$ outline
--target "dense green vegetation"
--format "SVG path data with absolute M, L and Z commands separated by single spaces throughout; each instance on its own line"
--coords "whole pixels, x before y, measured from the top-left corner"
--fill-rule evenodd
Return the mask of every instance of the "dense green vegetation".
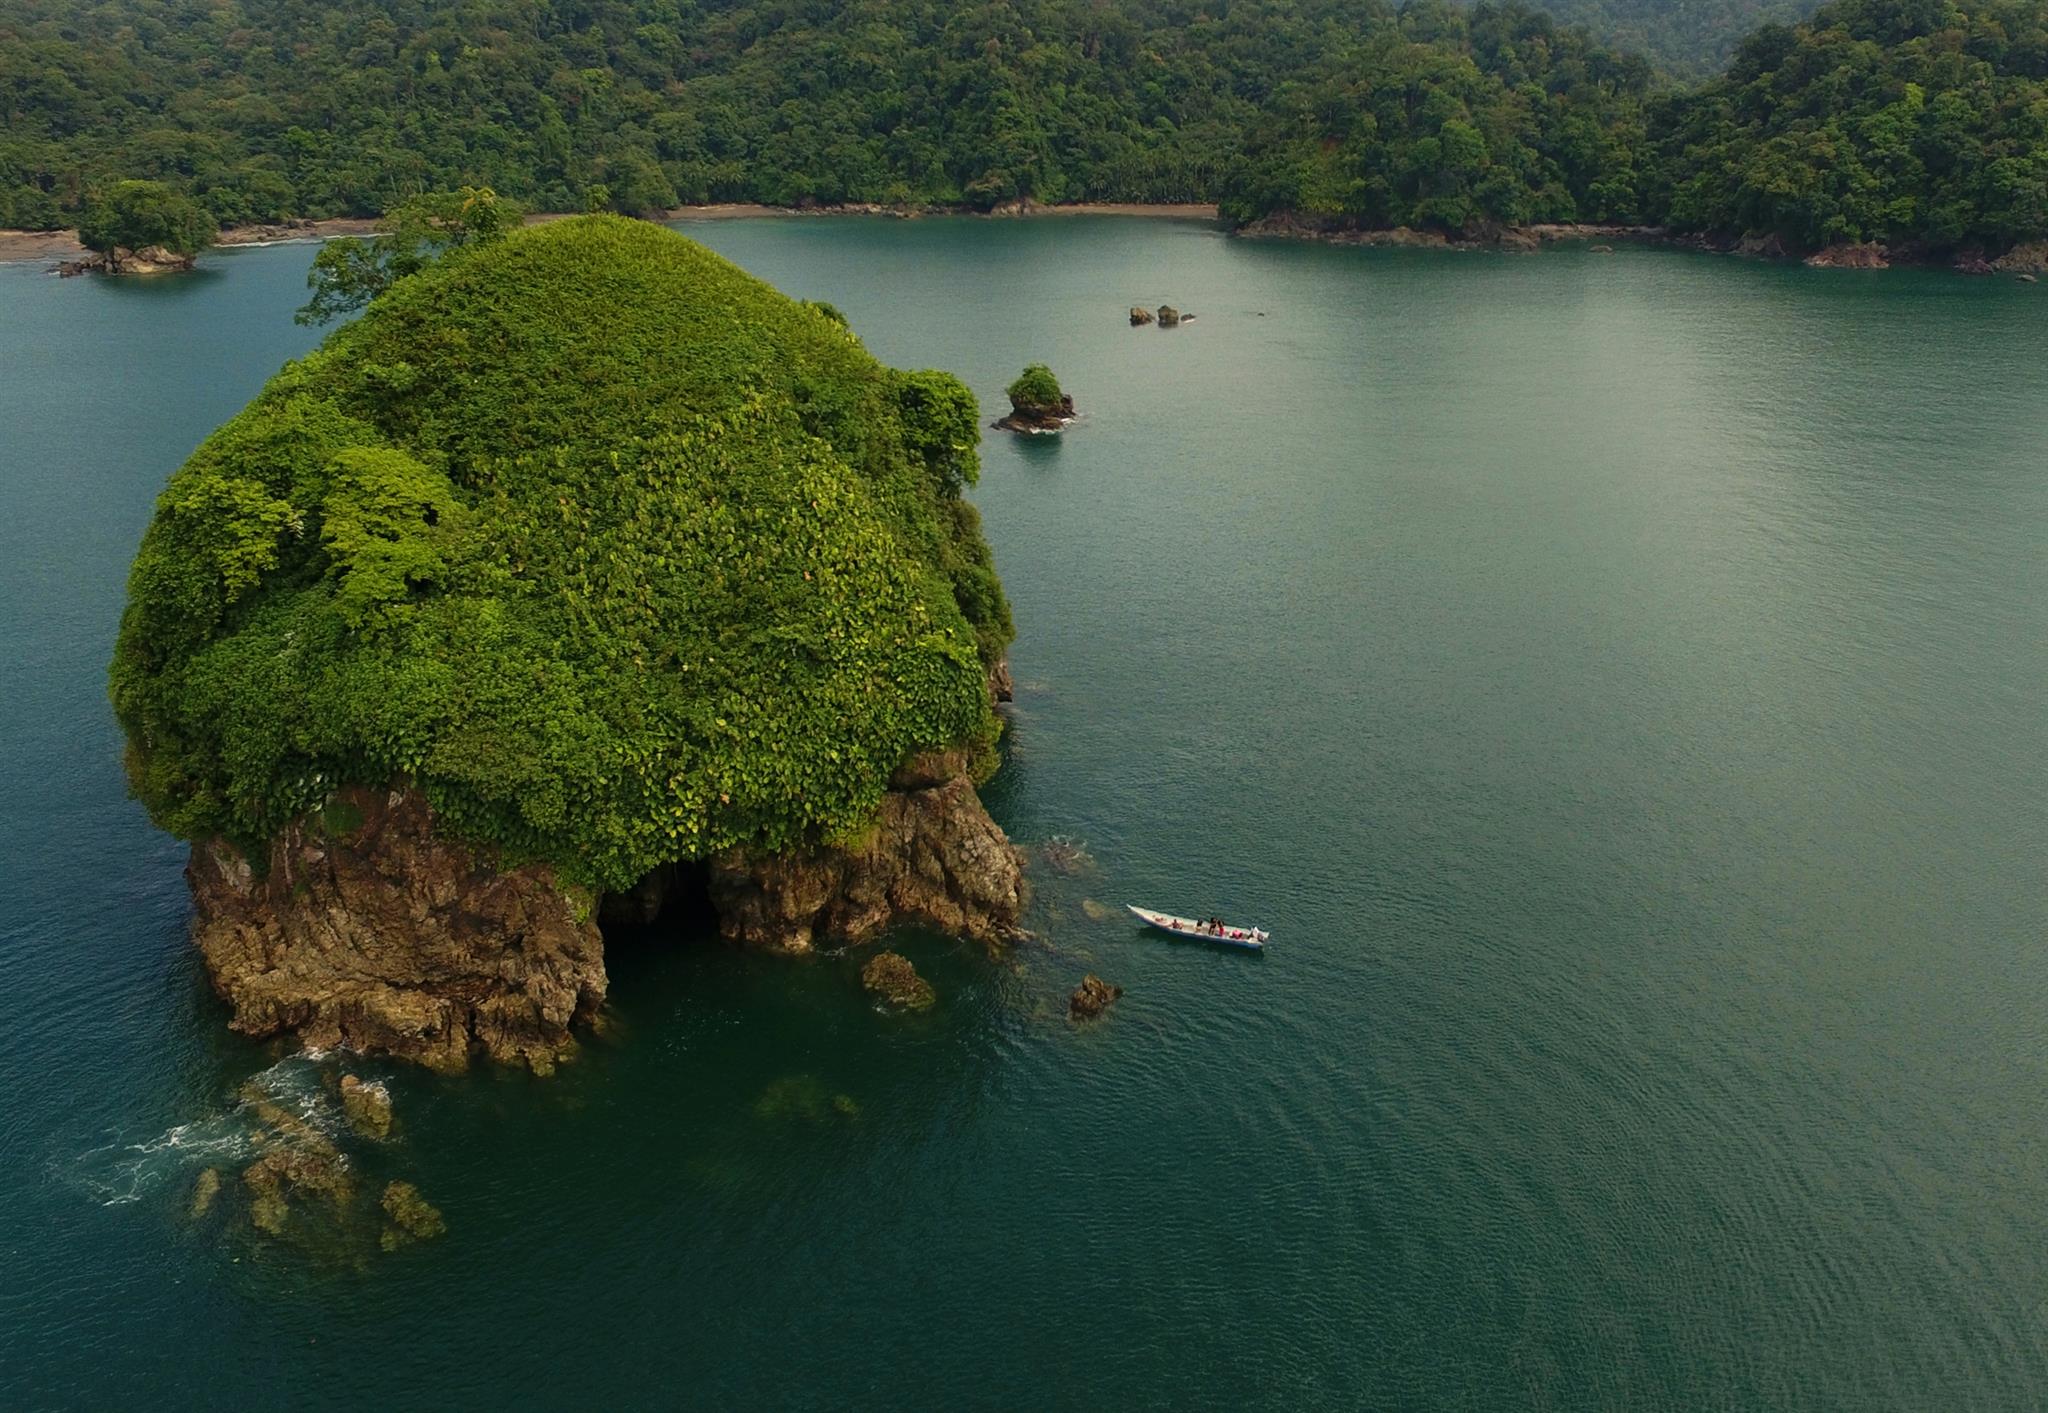
M 1727 233 L 1771 233 L 1799 248 L 1870 239 L 1942 250 L 1980 246 L 1993 250 L 2048 235 L 2048 7 L 2039 0 L 1839 0 L 1796 29 L 1767 26 L 1744 43 L 1727 75 L 1696 92 L 1663 101 L 1653 114 L 1654 149 L 1647 164 L 1663 188 L 1650 194 L 1649 210 L 1682 228 Z
M 1651 73 L 1641 61 L 1619 57 L 1532 11 L 1482 5 L 1470 13 L 1418 3 L 1405 10 L 1399 23 L 1325 56 L 1279 89 L 1247 139 L 1246 157 L 1224 186 L 1224 213 L 1243 220 L 1286 211 L 1319 223 L 1381 228 L 1402 225 L 1468 232 L 1536 221 L 1637 221 L 1645 215 L 1637 164 L 1644 145 L 1643 114 Z
M 1582 26 L 1611 49 L 1643 55 L 1666 74 L 1692 82 L 1719 73 L 1743 38 L 1765 23 L 1795 24 L 1816 9 L 1815 0 L 1532 0 L 1535 5 L 1563 25 Z
M 487 188 L 530 209 L 651 212 L 685 202 L 996 204 L 1011 200 L 1218 201 L 1240 219 L 1291 210 L 1318 222 L 1473 231 L 1544 218 L 1638 221 L 1722 236 L 1769 233 L 1802 247 L 1860 234 L 1937 248 L 2048 236 L 2039 198 L 2046 0 L 1843 0 L 1797 28 L 1767 23 L 1742 42 L 1725 76 L 1676 90 L 1649 62 L 1517 4 L 1456 7 L 1439 0 L 1008 0 L 959 7 L 934 0 L 450 0 L 0 0 L 0 225 L 56 226 L 116 179 L 157 179 L 192 194 L 223 223 L 386 211 L 430 189 Z M 1656 53 L 1691 64 L 1733 42 L 1736 27 L 1804 0 L 1734 0 L 1683 8 L 1664 0 L 1551 0 L 1552 7 L 1625 35 L 1633 20 Z
M 212 216 L 192 198 L 155 182 L 125 179 L 93 194 L 87 201 L 78 221 L 79 240 L 89 249 L 104 253 L 122 248 L 134 250 L 155 246 L 178 255 L 194 255 L 212 242 L 218 232 Z
M 1009 613 L 964 488 L 976 476 L 974 397 L 951 375 L 883 368 L 839 321 L 784 297 L 675 233 L 599 215 L 550 224 L 457 249 L 392 287 L 207 440 L 168 484 L 135 564 L 111 678 L 136 792 L 162 826 L 186 838 L 220 833 L 252 845 L 344 784 L 415 780 L 450 826 L 599 888 L 628 885 L 654 864 L 748 842 L 772 847 L 860 830 L 895 766 L 924 747 L 994 740 L 985 669 L 1010 635 Z
M 1035 363 L 1027 366 L 1005 391 L 1014 408 L 1060 408 L 1064 395 L 1057 378 L 1046 364 Z
M 362 308 L 400 279 L 457 250 L 502 239 L 518 222 L 519 210 L 487 188 L 465 188 L 457 193 L 431 193 L 401 202 L 383 215 L 380 232 L 370 239 L 348 236 L 327 240 L 316 255 L 306 281 L 314 294 L 295 316 L 297 323 L 322 324 Z

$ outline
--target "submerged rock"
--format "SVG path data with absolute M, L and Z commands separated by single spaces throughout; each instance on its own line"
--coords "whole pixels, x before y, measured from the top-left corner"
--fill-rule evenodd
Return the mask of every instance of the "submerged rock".
M 288 1219 L 290 1197 L 322 1201 L 335 1215 L 343 1214 L 355 1195 L 355 1181 L 345 1158 L 332 1145 L 316 1135 L 307 1137 L 278 1133 L 268 1138 L 266 1150 L 242 1172 L 242 1181 L 251 1196 L 250 1216 L 254 1227 L 272 1237 L 283 1233 Z
M 1098 1017 L 1123 994 L 1123 988 L 1106 982 L 1092 973 L 1087 975 L 1070 996 L 1069 1017 L 1076 1020 L 1090 1020 Z
M 1062 875 L 1073 876 L 1095 871 L 1095 861 L 1083 842 L 1064 836 L 1053 836 L 1040 845 L 1040 855 L 1047 867 Z
M 862 970 L 862 983 L 871 992 L 904 1009 L 917 1010 L 929 1009 L 937 1000 L 934 991 L 907 959 L 894 952 L 882 952 L 873 957 Z
M 835 1118 L 852 1119 L 860 1115 L 860 1104 L 846 1093 L 832 1093 L 818 1076 L 806 1072 L 781 1077 L 769 1084 L 755 1102 L 754 1109 L 757 1116 L 764 1119 L 798 1119 L 819 1124 Z
M 428 1240 L 446 1233 L 446 1224 L 441 1212 L 425 1200 L 415 1185 L 405 1181 L 393 1181 L 384 1190 L 380 1205 L 391 1221 L 380 1236 L 380 1243 L 385 1251 L 392 1251 L 410 1242 Z
M 195 845 L 187 871 L 195 902 L 194 935 L 215 988 L 234 1008 L 232 1028 L 259 1037 L 295 1030 L 310 1046 L 386 1053 L 446 1071 L 462 1070 L 474 1048 L 502 1061 L 551 1061 L 569 1042 L 569 1026 L 592 1016 L 604 998 L 606 984 L 599 931 L 545 864 L 497 870 L 473 848 L 439 835 L 425 800 L 413 791 L 342 791 L 343 818 L 333 808 L 286 825 L 272 845 L 262 878 L 233 846 L 219 839 Z
M 195 1221 L 206 1216 L 220 1193 L 222 1186 L 222 1177 L 217 1169 L 209 1167 L 201 1171 L 195 1183 L 188 1208 L 188 1216 Z
M 340 1079 L 340 1094 L 344 1114 L 351 1127 L 359 1134 L 380 1141 L 389 1137 L 392 1124 L 392 1101 L 387 1087 L 382 1082 L 366 1083 L 353 1074 L 346 1074 Z

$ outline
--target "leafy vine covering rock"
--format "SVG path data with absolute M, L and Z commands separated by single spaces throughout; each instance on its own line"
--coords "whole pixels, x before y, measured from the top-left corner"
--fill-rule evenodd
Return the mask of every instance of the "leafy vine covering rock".
M 616 218 L 587 217 L 527 230 L 410 276 L 312 355 L 280 372 L 248 408 L 209 438 L 168 484 L 135 565 L 111 679 L 136 791 L 161 826 L 189 840 L 224 835 L 251 853 L 343 785 L 411 781 L 444 827 L 595 890 L 627 887 L 656 865 L 743 844 L 775 849 L 863 830 L 894 769 L 923 749 L 996 739 L 986 681 L 1012 630 L 975 512 L 958 494 L 977 474 L 973 395 L 949 374 L 886 369 L 838 321 L 786 298 L 676 233 Z
M 869 933 L 900 915 L 944 923 L 961 839 L 986 866 L 961 930 L 996 936 L 1021 905 L 1015 853 L 981 810 L 968 776 L 994 762 L 992 692 L 1012 624 L 966 487 L 977 477 L 977 404 L 953 376 L 882 367 L 838 319 L 778 293 L 676 233 L 600 215 L 535 227 L 455 254 L 398 282 L 208 439 L 168 484 L 135 564 L 111 677 L 134 789 L 161 826 L 193 842 L 199 944 L 242 1029 L 300 1034 L 455 1065 L 474 1048 L 544 1064 L 605 992 L 593 902 L 671 864 L 716 858 L 730 907 L 778 920 L 726 930 L 762 945 L 806 946 L 813 932 Z M 881 825 L 934 809 L 882 808 L 893 778 L 921 759 L 951 762 L 953 793 L 914 781 L 952 816 L 892 832 Z M 786 853 L 832 884 L 801 907 L 773 861 Z

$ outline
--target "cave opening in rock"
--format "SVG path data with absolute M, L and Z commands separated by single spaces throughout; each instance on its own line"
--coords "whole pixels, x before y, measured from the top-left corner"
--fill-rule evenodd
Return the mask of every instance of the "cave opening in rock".
M 660 945 L 716 939 L 719 920 L 709 892 L 709 865 L 702 861 L 680 861 L 656 867 L 629 890 L 604 894 L 599 904 L 598 920 L 609 953 L 621 946 Z

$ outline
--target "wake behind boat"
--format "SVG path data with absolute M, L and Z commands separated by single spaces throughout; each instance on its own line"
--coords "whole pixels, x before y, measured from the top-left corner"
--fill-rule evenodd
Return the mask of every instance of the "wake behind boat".
M 1226 923 L 1200 921 L 1126 904 L 1127 909 L 1149 926 L 1176 936 L 1258 951 L 1262 951 L 1270 935 L 1261 929 L 1237 927 Z

